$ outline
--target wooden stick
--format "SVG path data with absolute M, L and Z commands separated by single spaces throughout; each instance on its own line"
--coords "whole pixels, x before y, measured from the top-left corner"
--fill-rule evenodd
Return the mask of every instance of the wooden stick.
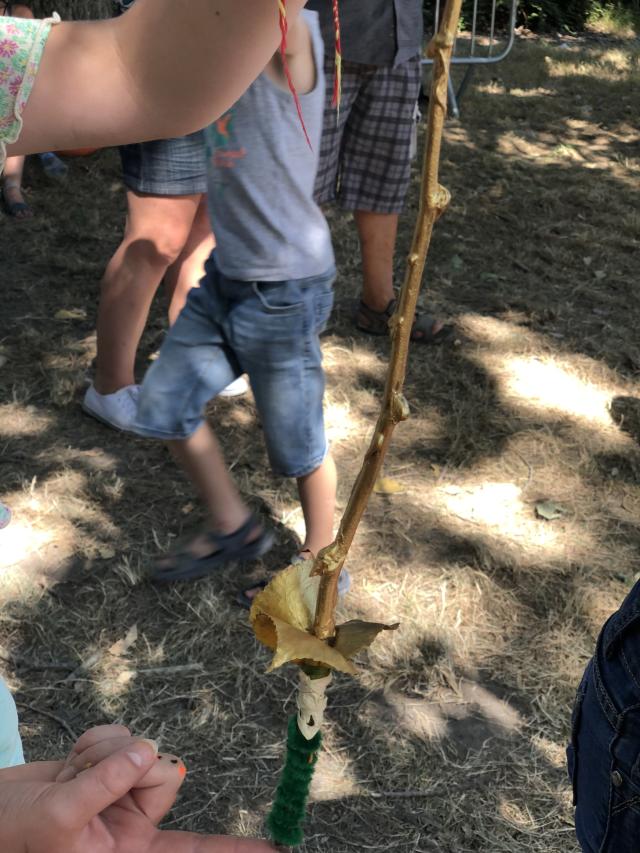
M 411 332 L 434 223 L 446 209 L 451 195 L 439 182 L 439 166 L 444 124 L 447 112 L 449 67 L 460 16 L 462 0 L 448 0 L 443 14 L 439 31 L 429 45 L 428 55 L 434 60 L 423 171 L 420 205 L 404 283 L 400 293 L 397 310 L 390 320 L 392 347 L 383 400 L 375 431 L 349 499 L 335 541 L 319 553 L 315 561 L 314 574 L 322 576 L 314 622 L 313 631 L 320 639 L 330 639 L 335 633 L 335 613 L 339 575 L 381 469 L 395 425 L 409 417 L 408 404 L 402 393 L 406 371 Z

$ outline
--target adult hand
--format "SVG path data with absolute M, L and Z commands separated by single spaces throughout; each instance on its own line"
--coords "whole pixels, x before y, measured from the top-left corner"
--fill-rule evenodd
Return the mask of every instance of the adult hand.
M 148 853 L 268 853 L 274 849 L 259 841 L 158 830 L 153 819 L 155 814 L 148 815 L 137 799 L 140 792 L 152 790 L 159 785 L 144 786 L 150 779 L 162 779 L 159 788 L 165 787 L 172 764 L 158 771 L 162 764 L 152 743 L 124 737 L 127 744 L 67 781 L 55 781 L 71 768 L 60 762 L 46 762 L 0 771 L 0 849 L 5 853 Z M 87 750 L 70 756 L 73 772 L 78 773 L 75 763 Z M 101 750 L 99 742 L 86 748 Z

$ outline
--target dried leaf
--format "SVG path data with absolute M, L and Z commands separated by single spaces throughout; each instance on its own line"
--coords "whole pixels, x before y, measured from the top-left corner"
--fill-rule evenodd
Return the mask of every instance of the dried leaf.
M 257 617 L 262 614 L 281 620 L 303 631 L 308 631 L 312 625 L 320 580 L 316 577 L 310 577 L 314 561 L 308 560 L 291 566 L 278 573 L 265 589 L 255 597 L 251 610 L 251 620 L 255 630 Z M 265 642 L 259 635 L 256 629 L 256 634 L 261 642 Z
M 60 309 L 54 314 L 54 319 L 67 321 L 80 320 L 86 319 L 86 312 L 82 309 Z
M 128 631 L 124 638 L 114 643 L 108 650 L 110 655 L 119 656 L 124 654 L 136 643 L 138 636 L 138 631 L 137 626 L 135 623 Z
M 98 556 L 102 559 L 108 560 L 114 558 L 116 554 L 115 550 L 109 546 L 100 546 L 97 550 Z
M 399 627 L 399 623 L 391 624 L 366 622 L 361 620 L 353 620 L 336 627 L 336 639 L 333 645 L 344 657 L 350 659 L 363 650 L 369 648 L 380 632 L 387 630 L 395 630 Z
M 317 666 L 323 666 L 350 674 L 357 674 L 356 667 L 336 649 L 306 631 L 301 630 L 277 618 L 262 616 L 260 620 L 270 619 L 276 640 L 275 654 L 267 671 L 271 671 L 287 663 L 292 662 L 299 664 L 303 663 L 310 663 Z
M 536 503 L 535 508 L 536 515 L 540 518 L 551 521 L 559 519 L 565 515 L 566 511 L 563 507 L 552 501 L 540 501 Z
M 398 481 L 391 478 L 381 477 L 375 482 L 373 489 L 374 493 L 381 494 L 397 494 L 405 492 L 406 490 L 404 485 Z

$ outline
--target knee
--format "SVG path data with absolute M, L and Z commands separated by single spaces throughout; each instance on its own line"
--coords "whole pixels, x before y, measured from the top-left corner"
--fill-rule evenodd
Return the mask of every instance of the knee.
M 165 270 L 177 260 L 182 252 L 188 235 L 180 230 L 165 229 L 162 233 L 129 235 L 127 239 L 129 250 L 136 256 L 139 261 L 159 270 Z

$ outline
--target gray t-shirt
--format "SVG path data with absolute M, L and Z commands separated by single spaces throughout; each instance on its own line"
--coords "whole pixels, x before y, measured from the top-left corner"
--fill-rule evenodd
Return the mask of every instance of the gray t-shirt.
M 315 89 L 300 98 L 305 123 L 312 145 L 308 146 L 291 94 L 278 86 L 264 72 L 225 115 L 205 130 L 209 181 L 209 206 L 212 225 L 217 242 L 216 258 L 219 268 L 227 277 L 244 281 L 279 281 L 312 277 L 326 273 L 335 263 L 330 233 L 325 217 L 313 198 L 322 132 L 325 91 L 322 39 L 317 14 L 305 10 L 303 14 L 311 32 L 317 71 Z
M 419 54 L 422 49 L 423 33 L 422 0 L 340 0 L 339 8 L 340 14 L 342 53 L 345 61 L 376 66 L 396 66 Z M 306 7 L 319 13 L 326 50 L 331 55 L 334 43 L 334 26 L 331 3 L 327 0 L 309 0 Z

